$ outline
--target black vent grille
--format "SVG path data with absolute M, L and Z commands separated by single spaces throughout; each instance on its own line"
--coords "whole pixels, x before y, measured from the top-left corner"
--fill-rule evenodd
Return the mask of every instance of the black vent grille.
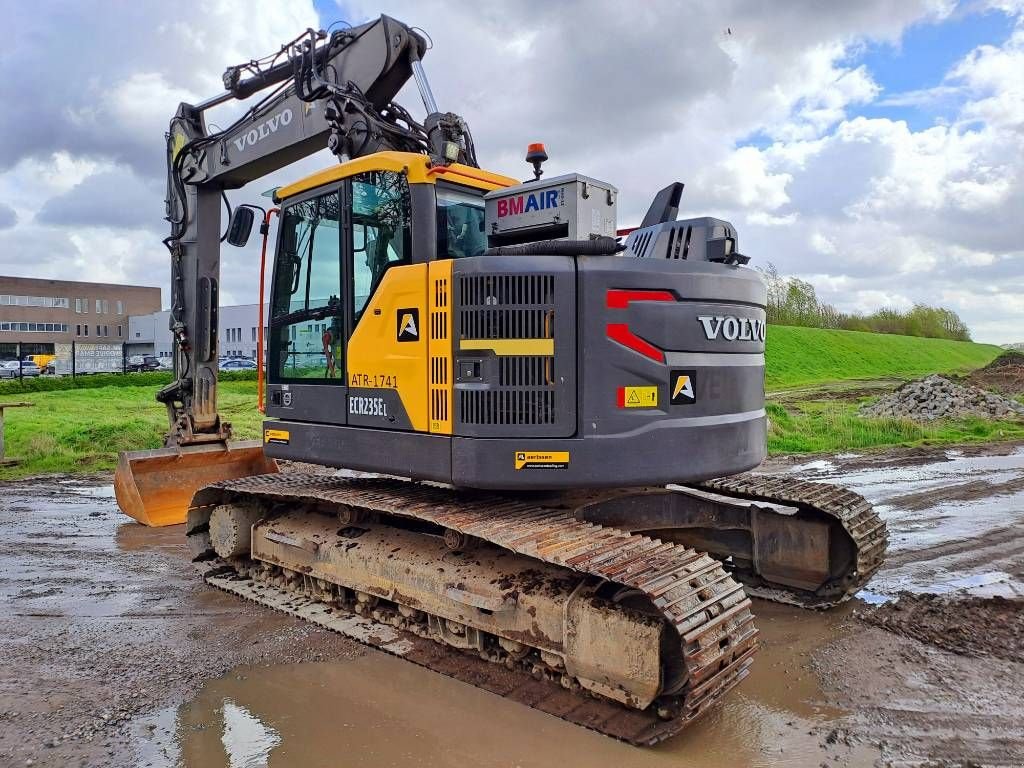
M 462 390 L 459 394 L 460 415 L 464 423 L 485 426 L 547 425 L 555 423 L 555 392 L 551 390 L 520 390 Z
M 666 258 L 670 259 L 683 260 L 687 259 L 692 231 L 692 227 L 686 226 L 684 227 L 676 227 L 669 230 Z
M 516 356 L 512 357 L 503 357 L 498 360 L 499 366 L 499 387 L 533 387 L 546 386 L 552 383 L 552 368 L 553 358 L 544 356 Z
M 632 249 L 636 257 L 644 257 L 654 235 L 653 230 L 648 230 L 638 235 L 635 239 L 632 245 Z
M 474 340 L 483 355 L 489 355 L 485 341 L 522 341 L 551 340 L 550 350 L 555 354 L 555 276 L 551 274 L 495 275 L 462 275 L 458 279 L 458 341 Z M 526 344 L 523 354 L 510 353 L 508 347 L 495 346 L 491 380 L 485 381 L 486 387 L 459 388 L 457 396 L 458 418 L 462 424 L 490 427 L 553 425 L 557 422 L 556 403 L 557 389 L 554 383 L 554 354 L 538 354 L 535 343 L 532 348 Z

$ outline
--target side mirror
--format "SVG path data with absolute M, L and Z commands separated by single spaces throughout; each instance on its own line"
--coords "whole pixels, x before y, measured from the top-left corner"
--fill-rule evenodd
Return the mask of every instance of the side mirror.
M 254 210 L 248 207 L 240 206 L 235 208 L 232 214 L 228 229 L 227 238 L 227 242 L 233 246 L 240 247 L 245 246 L 251 233 L 255 217 Z

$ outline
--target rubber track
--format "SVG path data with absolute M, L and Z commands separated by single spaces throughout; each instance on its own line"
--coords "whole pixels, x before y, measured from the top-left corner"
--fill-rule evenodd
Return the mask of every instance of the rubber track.
M 289 504 L 345 505 L 384 514 L 424 521 L 465 533 L 519 554 L 636 589 L 644 593 L 679 635 L 681 654 L 686 667 L 685 685 L 680 685 L 676 699 L 678 714 L 668 720 L 660 720 L 649 710 L 642 712 L 613 704 L 619 715 L 600 721 L 574 719 L 572 712 L 556 713 L 563 718 L 634 744 L 651 745 L 674 735 L 716 703 L 748 674 L 758 639 L 748 596 L 716 559 L 688 547 L 577 520 L 563 510 L 540 506 L 493 493 L 459 490 L 390 479 L 353 479 L 297 473 L 254 476 L 221 482 L 201 490 L 193 501 L 193 509 L 248 497 Z M 475 685 L 474 679 L 450 673 Z
M 691 485 L 696 488 L 724 495 L 796 506 L 803 512 L 833 519 L 840 523 L 853 542 L 857 553 L 855 568 L 837 583 L 816 593 L 803 592 L 779 585 L 766 583 L 755 574 L 743 573 L 740 577 L 753 594 L 776 600 L 785 597 L 784 601 L 808 607 L 823 608 L 841 603 L 863 588 L 883 563 L 888 542 L 887 526 L 869 502 L 860 495 L 841 486 L 793 479 L 789 477 L 745 474 Z M 760 588 L 769 590 L 762 595 Z

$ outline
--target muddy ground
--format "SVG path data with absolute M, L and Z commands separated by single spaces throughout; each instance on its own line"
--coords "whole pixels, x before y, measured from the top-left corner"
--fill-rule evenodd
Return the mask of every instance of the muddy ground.
M 704 768 L 743 766 L 1024 765 L 1024 670 L 1020 621 L 1024 591 L 1024 443 L 962 449 L 913 449 L 875 454 L 775 461 L 764 470 L 847 484 L 874 502 L 891 527 L 891 557 L 861 598 L 826 614 L 755 601 L 764 643 L 751 676 L 717 709 L 680 736 L 648 751 L 631 748 L 203 586 L 192 574 L 178 529 L 144 529 L 119 515 L 106 478 L 11 483 L 0 487 L 0 711 L 0 766 L 275 766 L 700 766 Z

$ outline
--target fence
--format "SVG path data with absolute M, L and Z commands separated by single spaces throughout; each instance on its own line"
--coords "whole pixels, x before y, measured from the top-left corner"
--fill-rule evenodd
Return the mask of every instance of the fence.
M 128 373 L 130 356 L 126 343 L 82 343 L 78 342 L 45 344 L 21 341 L 0 344 L 0 361 L 11 360 L 25 360 L 31 356 L 36 356 L 37 361 L 43 362 L 44 372 L 59 376 L 74 376 L 101 373 Z M 20 378 L 25 374 L 19 366 L 12 371 L 13 375 Z

